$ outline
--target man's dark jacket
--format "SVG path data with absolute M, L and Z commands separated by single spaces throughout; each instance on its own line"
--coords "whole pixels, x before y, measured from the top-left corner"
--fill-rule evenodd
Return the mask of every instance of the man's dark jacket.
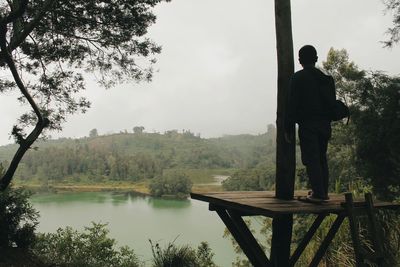
M 295 73 L 292 77 L 288 93 L 285 117 L 285 128 L 288 133 L 293 129 L 293 123 L 300 123 L 310 121 L 331 121 L 330 116 L 330 112 L 334 109 L 336 98 L 334 79 L 330 75 L 325 75 L 322 71 L 312 66 L 308 66 L 301 70 Z

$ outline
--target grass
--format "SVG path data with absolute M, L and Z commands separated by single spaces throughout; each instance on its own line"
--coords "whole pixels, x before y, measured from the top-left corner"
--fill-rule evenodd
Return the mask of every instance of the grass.
M 48 184 L 47 187 L 42 185 L 40 181 L 35 180 L 31 180 L 27 182 L 18 180 L 13 184 L 17 187 L 24 187 L 36 192 L 108 192 L 112 191 L 115 192 L 136 192 L 147 195 L 150 195 L 149 184 L 149 180 L 139 181 L 140 182 L 122 181 L 87 182 L 87 181 L 78 182 L 74 181 L 53 182 Z M 218 184 L 211 184 L 215 181 L 212 175 L 210 179 L 192 179 L 193 176 L 189 176 L 193 182 L 192 192 L 200 193 L 222 191 L 222 186 Z M 192 173 L 198 174 L 200 172 L 192 171 Z
M 149 184 L 150 180 L 144 180 L 136 182 L 128 181 L 114 181 L 110 180 L 106 181 L 91 181 L 86 177 L 82 177 L 78 180 L 71 177 L 58 182 L 50 181 L 45 187 L 40 179 L 31 179 L 27 181 L 16 179 L 14 183 L 15 187 L 24 187 L 33 191 L 38 192 L 100 192 L 104 191 L 125 192 L 137 192 L 143 194 L 150 195 Z M 218 175 L 225 176 L 231 175 L 236 170 L 232 169 L 164 169 L 164 174 L 176 171 L 185 173 L 193 183 L 192 191 L 199 193 L 222 191 L 222 187 L 216 181 L 214 176 Z
M 66 182 L 52 183 L 45 187 L 38 182 L 31 181 L 29 182 L 16 182 L 15 185 L 17 187 L 24 187 L 31 190 L 36 191 L 44 191 L 67 192 L 98 192 L 107 191 L 130 192 L 136 192 L 144 194 L 149 195 L 148 181 L 132 182 L 122 181 L 94 182 L 86 183 L 88 182 Z
M 215 192 L 223 191 L 222 186 L 220 185 L 210 185 L 194 184 L 192 187 L 192 192 L 198 193 Z

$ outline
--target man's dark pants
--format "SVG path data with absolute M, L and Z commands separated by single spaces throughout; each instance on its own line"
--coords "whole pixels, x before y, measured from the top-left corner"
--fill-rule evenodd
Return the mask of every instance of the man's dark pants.
M 328 196 L 329 173 L 326 154 L 328 142 L 331 136 L 331 126 L 329 121 L 307 121 L 299 123 L 299 135 L 302 161 L 306 168 L 306 169 L 314 196 L 320 198 L 324 198 Z

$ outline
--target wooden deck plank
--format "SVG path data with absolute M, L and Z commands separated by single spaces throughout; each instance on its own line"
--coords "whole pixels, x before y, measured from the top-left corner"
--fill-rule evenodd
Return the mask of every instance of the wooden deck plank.
M 328 213 L 340 213 L 344 211 L 344 208 L 340 204 L 345 201 L 344 195 L 334 194 L 330 194 L 330 199 L 327 203 L 317 204 L 308 203 L 294 199 L 292 200 L 282 200 L 274 197 L 275 193 L 272 191 L 236 191 L 234 192 L 212 192 L 203 194 L 191 193 L 191 197 L 194 199 L 207 202 L 211 205 L 221 206 L 225 208 L 238 210 L 244 213 L 248 213 L 254 215 L 262 215 L 272 217 L 275 215 L 286 214 L 300 214 L 311 213 L 315 214 Z M 374 201 L 374 208 L 400 208 L 399 204 L 378 201 Z M 295 198 L 307 195 L 307 191 L 295 191 Z M 364 203 L 364 199 L 355 199 L 355 204 L 360 203 Z

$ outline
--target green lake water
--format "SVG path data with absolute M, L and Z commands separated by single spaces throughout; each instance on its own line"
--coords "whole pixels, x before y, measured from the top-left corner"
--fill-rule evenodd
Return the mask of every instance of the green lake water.
M 78 230 L 83 230 L 83 226 L 89 226 L 92 221 L 96 222 L 107 223 L 111 238 L 115 238 L 119 246 L 126 245 L 134 249 L 139 258 L 149 264 L 151 257 L 151 251 L 149 239 L 164 246 L 173 241 L 177 244 L 188 244 L 196 248 L 201 241 L 207 241 L 215 254 L 214 258 L 217 264 L 222 267 L 228 267 L 236 256 L 233 250 L 230 240 L 223 238 L 224 225 L 215 212 L 210 212 L 206 203 L 194 200 L 181 200 L 161 199 L 125 193 L 95 193 L 84 193 L 39 194 L 32 196 L 31 201 L 36 209 L 40 212 L 40 223 L 38 227 L 38 232 L 54 232 L 60 227 L 70 226 Z

